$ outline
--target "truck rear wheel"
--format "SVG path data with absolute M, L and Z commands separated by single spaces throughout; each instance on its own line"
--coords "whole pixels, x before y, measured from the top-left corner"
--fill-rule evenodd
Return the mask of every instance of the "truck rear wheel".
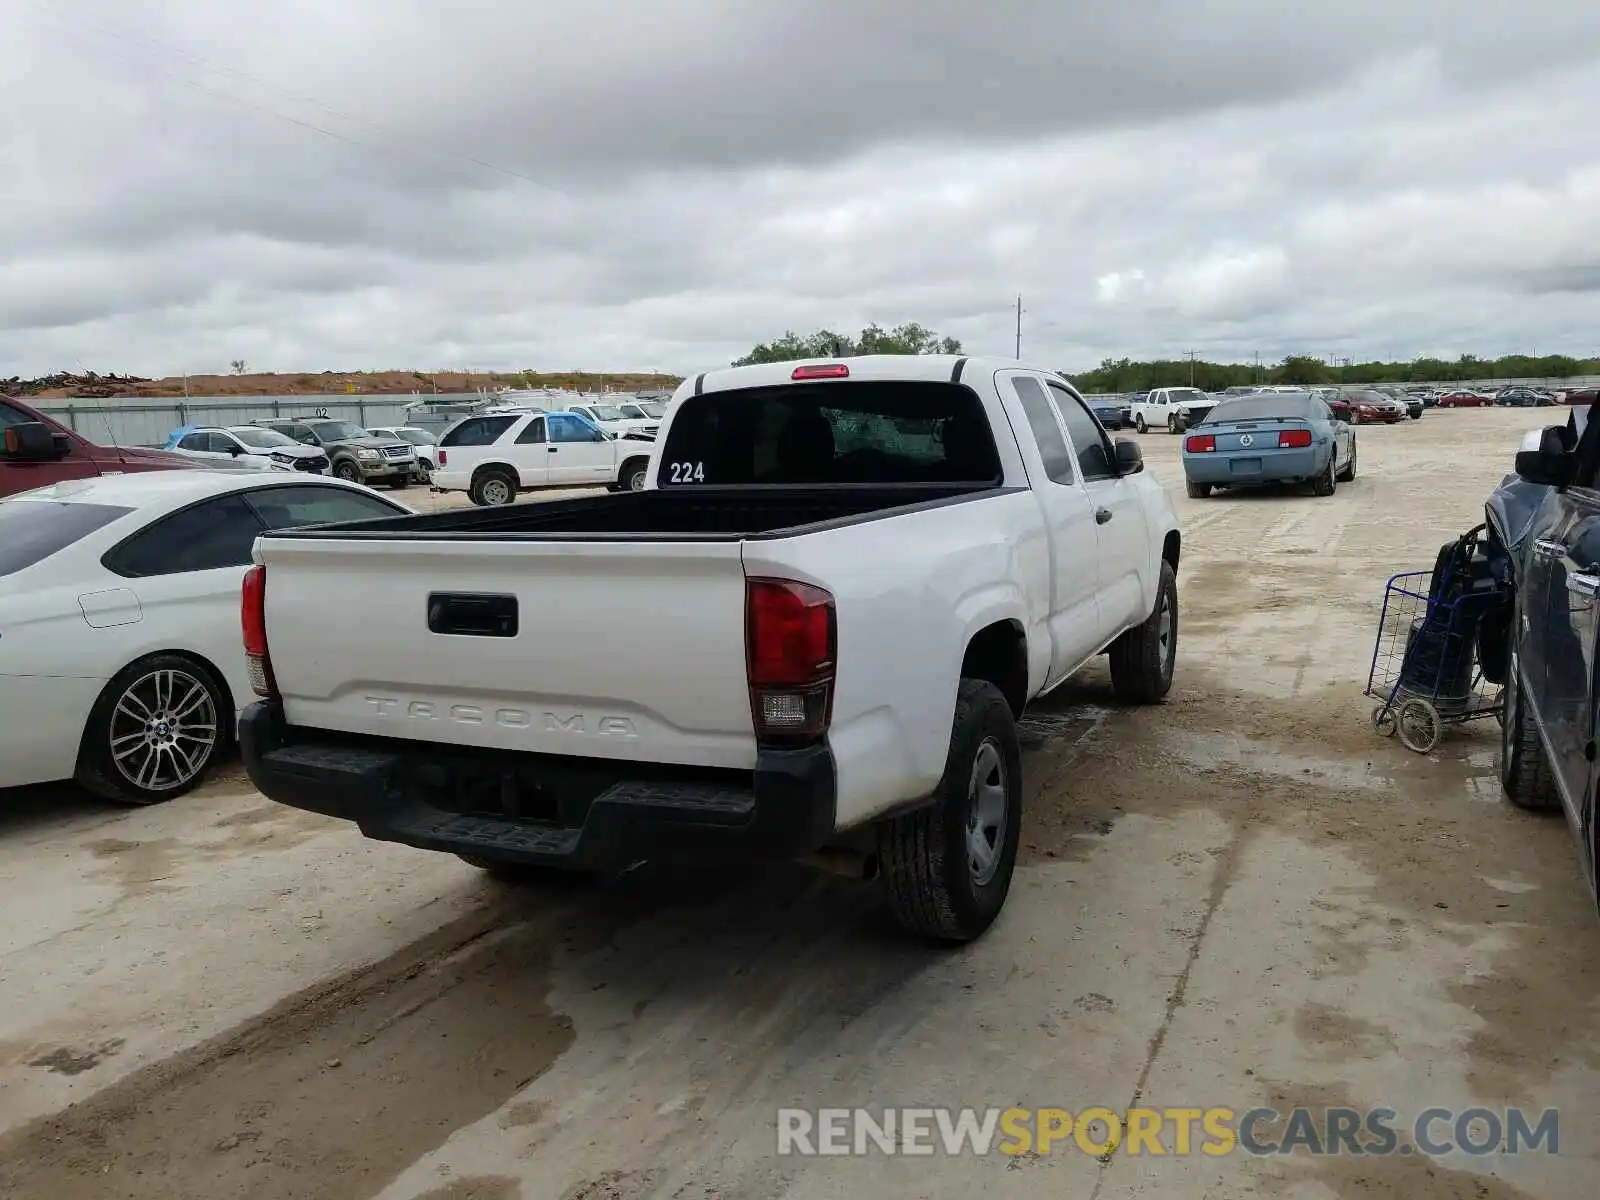
M 1148 432 L 1148 427 L 1142 414 L 1137 414 L 1134 419 L 1134 423 L 1137 431 L 1141 434 Z
M 1170 691 L 1174 672 L 1178 626 L 1178 602 L 1175 574 L 1170 564 L 1162 560 L 1156 603 L 1149 617 L 1138 626 L 1123 633 L 1110 647 L 1110 661 L 1113 689 L 1118 699 L 1134 704 L 1152 704 L 1161 702 Z
M 906 933 L 961 944 L 981 936 L 1001 911 L 1010 888 L 1018 849 L 1022 802 L 1020 747 L 1011 708 L 994 683 L 964 678 L 959 684 L 947 763 L 930 805 L 878 825 L 878 865 L 893 916 Z
M 497 468 L 490 468 L 479 472 L 472 480 L 469 491 L 469 496 L 473 503 L 480 506 L 502 506 L 514 503 L 518 493 L 518 480 L 508 472 Z

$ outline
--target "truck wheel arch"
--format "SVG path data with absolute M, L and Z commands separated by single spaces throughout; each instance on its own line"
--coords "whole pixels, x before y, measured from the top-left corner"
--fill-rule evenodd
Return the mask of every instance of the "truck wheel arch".
M 1162 559 L 1170 565 L 1175 576 L 1178 572 L 1181 549 L 1181 533 L 1177 530 L 1171 530 L 1165 536 L 1163 543 L 1161 554 Z
M 1026 637 L 1022 624 L 1013 618 L 994 622 L 978 630 L 968 639 L 961 666 L 960 677 L 987 681 L 995 685 L 1007 701 L 1014 717 L 1020 717 L 1028 699 L 1029 673 Z

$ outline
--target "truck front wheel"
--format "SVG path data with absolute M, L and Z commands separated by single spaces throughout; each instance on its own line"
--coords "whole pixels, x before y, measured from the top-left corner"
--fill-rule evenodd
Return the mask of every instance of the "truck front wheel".
M 878 828 L 878 865 L 893 916 L 906 933 L 952 943 L 966 943 L 980 936 L 1000 913 L 1009 891 L 1017 856 L 1022 804 L 1020 748 L 1011 708 L 996 685 L 980 679 L 960 680 L 946 766 L 930 805 L 881 823 Z
M 1178 625 L 1178 604 L 1175 574 L 1170 564 L 1162 560 L 1156 603 L 1149 617 L 1138 626 L 1125 632 L 1110 647 L 1110 666 L 1114 693 L 1119 699 L 1136 704 L 1152 704 L 1162 701 L 1170 690 L 1174 671 Z

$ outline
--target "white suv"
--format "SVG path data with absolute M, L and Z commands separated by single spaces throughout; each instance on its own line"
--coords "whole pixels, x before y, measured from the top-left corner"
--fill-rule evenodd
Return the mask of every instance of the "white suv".
M 612 438 L 574 412 L 489 414 L 466 418 L 445 431 L 438 444 L 437 464 L 429 479 L 435 491 L 466 491 L 476 505 L 493 506 L 512 504 L 520 493 L 538 489 L 606 486 L 614 490 L 643 490 L 652 447 L 652 442 Z

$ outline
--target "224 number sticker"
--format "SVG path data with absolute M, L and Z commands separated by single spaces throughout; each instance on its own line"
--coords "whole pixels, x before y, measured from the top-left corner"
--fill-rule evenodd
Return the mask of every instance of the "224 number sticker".
M 703 483 L 705 478 L 703 462 L 674 462 L 670 465 L 670 483 Z

